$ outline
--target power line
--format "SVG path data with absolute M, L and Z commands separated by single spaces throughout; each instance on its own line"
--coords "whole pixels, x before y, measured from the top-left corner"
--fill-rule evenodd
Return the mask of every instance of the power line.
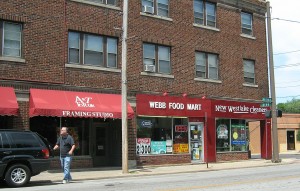
M 300 21 L 291 20 L 287 19 L 277 18 L 273 18 L 270 20 L 277 20 L 289 22 L 296 23 L 300 23 Z
M 300 52 L 300 50 L 293 50 L 295 51 L 291 51 L 278 53 L 273 54 L 273 55 L 277 55 L 288 54 L 293 53 Z
M 278 87 L 275 88 L 288 88 L 295 87 L 299 87 L 300 85 L 295 85 L 294 86 L 290 86 Z
M 300 82 L 300 80 L 295 80 L 297 81 L 293 81 L 279 82 L 275 84 L 284 84 L 289 83 Z
M 300 97 L 300 95 L 295 95 L 297 96 L 289 96 L 279 97 L 275 97 L 280 99 L 285 98 L 291 98 Z
M 275 66 L 274 69 L 285 68 L 290 67 L 299 66 L 300 64 L 300 63 L 294 63 L 296 64 L 283 65 Z

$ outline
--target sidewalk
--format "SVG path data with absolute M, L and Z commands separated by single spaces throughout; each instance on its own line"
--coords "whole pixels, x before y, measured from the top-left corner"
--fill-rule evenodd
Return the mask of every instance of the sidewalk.
M 206 164 L 187 164 L 183 165 L 161 166 L 151 166 L 145 167 L 141 169 L 130 169 L 128 174 L 122 174 L 122 169 L 113 167 L 111 168 L 104 168 L 82 169 L 76 169 L 72 170 L 72 176 L 74 181 L 85 180 L 107 179 L 111 178 L 128 177 L 146 176 L 168 174 L 196 172 L 213 171 L 231 169 L 258 167 L 270 166 L 291 164 L 300 161 L 295 158 L 291 158 L 287 159 L 282 159 L 282 163 L 273 163 L 269 160 L 259 159 L 252 159 L 245 161 L 230 162 L 214 163 L 208 163 L 208 169 Z M 31 181 L 45 181 L 60 182 L 62 179 L 63 173 L 59 171 L 48 171 L 40 174 L 36 176 L 32 177 Z

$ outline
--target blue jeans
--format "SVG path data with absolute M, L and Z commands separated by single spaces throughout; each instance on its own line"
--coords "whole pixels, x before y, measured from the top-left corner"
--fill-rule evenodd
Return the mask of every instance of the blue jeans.
M 67 157 L 60 157 L 61 162 L 61 166 L 64 173 L 64 178 L 62 179 L 67 180 L 72 180 L 72 178 L 70 172 L 70 167 L 72 159 L 70 156 L 65 156 Z

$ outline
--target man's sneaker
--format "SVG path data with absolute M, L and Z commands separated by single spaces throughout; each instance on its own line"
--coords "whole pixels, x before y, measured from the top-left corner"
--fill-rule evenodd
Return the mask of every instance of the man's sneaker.
M 69 182 L 67 180 L 63 180 L 62 183 L 65 184 Z

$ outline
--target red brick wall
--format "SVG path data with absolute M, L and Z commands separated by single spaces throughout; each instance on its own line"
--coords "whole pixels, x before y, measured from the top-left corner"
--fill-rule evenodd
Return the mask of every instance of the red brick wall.
M 230 153 L 217 153 L 217 162 L 224 161 L 242 160 L 246 160 L 250 159 L 248 157 L 248 152 L 232 152 Z
M 178 164 L 191 163 L 191 155 L 189 154 L 185 154 L 187 155 L 160 155 L 138 156 L 136 157 L 138 166 L 156 165 L 173 164 Z
M 13 128 L 16 129 L 25 129 L 29 130 L 29 102 L 20 102 L 20 101 L 18 102 L 19 108 L 19 115 L 14 117 L 13 120 Z
M 83 168 L 89 168 L 93 167 L 93 163 L 92 158 L 84 157 L 73 157 L 72 161 L 71 166 L 72 169 Z M 60 160 L 59 158 L 55 158 L 51 160 L 50 169 L 60 169 L 61 167 Z

